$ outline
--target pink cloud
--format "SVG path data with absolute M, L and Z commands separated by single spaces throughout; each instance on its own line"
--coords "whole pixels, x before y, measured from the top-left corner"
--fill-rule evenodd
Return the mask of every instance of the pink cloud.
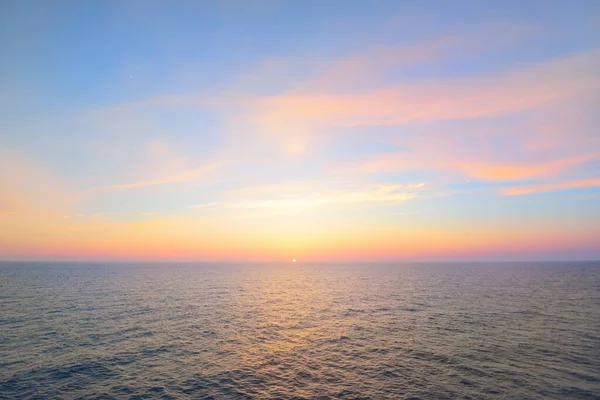
M 575 189 L 592 188 L 600 186 L 600 178 L 592 178 L 588 179 L 584 179 L 566 182 L 537 185 L 517 187 L 508 188 L 502 191 L 502 195 L 524 195 L 571 189 Z
M 104 186 L 93 189 L 96 191 L 130 189 L 153 186 L 177 183 L 195 181 L 208 173 L 222 166 L 222 163 L 214 163 L 197 168 L 183 171 L 183 172 L 160 179 L 138 181 L 134 182 Z
M 429 63 L 459 58 L 464 59 L 476 54 L 501 50 L 510 45 L 531 35 L 533 31 L 530 27 L 514 24 L 504 25 L 486 26 L 485 29 L 478 28 L 449 35 L 442 36 L 416 43 L 383 44 L 367 47 L 348 57 L 336 60 L 322 68 L 323 72 L 317 74 L 312 78 L 300 85 L 294 92 L 298 93 L 330 91 L 346 91 L 365 84 L 372 85 L 373 81 L 390 72 Z
M 584 155 L 564 158 L 548 162 L 534 163 L 514 163 L 510 164 L 480 163 L 458 163 L 454 165 L 468 176 L 479 179 L 490 181 L 505 181 L 525 179 L 540 176 L 553 175 L 570 167 L 587 162 L 600 159 L 600 153 L 595 153 Z
M 267 129 L 285 133 L 286 127 L 299 124 L 345 126 L 368 125 L 388 125 L 430 122 L 440 120 L 463 119 L 491 116 L 534 108 L 554 101 L 592 95 L 600 89 L 600 81 L 597 66 L 600 62 L 600 51 L 596 50 L 564 59 L 533 65 L 520 70 L 493 76 L 397 84 L 378 89 L 354 93 L 321 92 L 317 87 L 311 92 L 292 93 L 274 96 L 257 98 L 254 102 L 255 119 Z
M 347 166 L 340 170 L 353 173 L 372 173 L 390 171 L 404 172 L 409 171 L 443 171 L 447 173 L 457 173 L 466 177 L 488 181 L 512 181 L 547 176 L 555 176 L 575 166 L 600 159 L 600 153 L 593 153 L 560 158 L 547 161 L 506 162 L 494 161 L 483 161 L 492 155 L 486 154 L 470 154 L 461 150 L 459 146 L 449 141 L 440 143 L 433 140 L 426 140 L 418 139 L 408 143 L 413 151 L 379 156 L 361 163 Z

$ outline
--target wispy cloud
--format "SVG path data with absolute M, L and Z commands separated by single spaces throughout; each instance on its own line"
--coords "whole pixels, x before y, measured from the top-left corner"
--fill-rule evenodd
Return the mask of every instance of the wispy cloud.
M 600 61 L 600 51 L 595 50 L 564 59 L 551 61 L 492 76 L 396 84 L 377 89 L 350 94 L 329 92 L 295 93 L 259 98 L 255 99 L 256 120 L 268 130 L 282 134 L 286 133 L 286 126 L 323 124 L 337 126 L 378 125 L 390 125 L 431 122 L 441 120 L 465 119 L 499 115 L 533 108 L 556 100 L 596 93 L 600 88 L 600 74 L 596 67 Z
M 189 207 L 202 209 L 209 208 L 215 208 L 222 207 L 227 208 L 250 209 L 287 209 L 316 207 L 332 205 L 336 206 L 370 204 L 393 203 L 397 203 L 412 199 L 419 195 L 414 191 L 424 187 L 424 183 L 409 185 L 380 185 L 360 190 L 338 190 L 326 191 L 310 196 L 303 194 L 296 197 L 287 196 L 283 198 L 272 198 L 232 202 L 216 202 L 196 204 Z
M 521 162 L 481 161 L 482 156 L 477 154 L 465 154 L 450 146 L 441 148 L 437 150 L 428 149 L 428 145 L 422 146 L 422 141 L 413 142 L 414 146 L 411 152 L 406 152 L 373 157 L 369 160 L 345 166 L 340 170 L 355 173 L 370 173 L 396 171 L 396 172 L 423 171 L 429 170 L 459 173 L 466 177 L 488 181 L 513 181 L 545 176 L 553 176 L 578 165 L 600 160 L 600 153 L 593 153 L 560 158 L 546 161 L 525 161 Z M 463 161 L 468 156 L 474 161 Z
M 526 179 L 534 177 L 552 175 L 576 165 L 600 159 L 600 153 L 594 153 L 585 155 L 563 158 L 547 162 L 540 162 L 536 163 L 532 162 L 524 163 L 501 163 L 497 164 L 493 163 L 456 163 L 456 167 L 465 173 L 467 176 L 488 181 L 508 181 Z
M 532 35 L 534 31 L 531 27 L 515 24 L 504 24 L 495 26 L 488 26 L 440 36 L 414 43 L 392 44 L 381 44 L 359 49 L 353 54 L 335 61 L 323 67 L 321 72 L 299 85 L 294 91 L 298 93 L 307 92 L 340 91 L 344 92 L 367 85 L 371 86 L 391 71 L 396 71 L 434 62 L 440 62 L 459 58 L 464 59 L 477 54 L 488 52 L 496 52 L 516 43 L 516 42 Z
M 216 162 L 202 167 L 184 171 L 176 175 L 166 177 L 161 179 L 147 180 L 127 183 L 110 185 L 98 187 L 93 189 L 94 191 L 117 190 L 131 189 L 154 186 L 163 185 L 193 181 L 197 180 L 208 173 L 222 166 L 224 163 Z
M 502 195 L 524 195 L 572 189 L 579 189 L 600 187 L 600 178 L 592 178 L 588 179 L 585 179 L 565 182 L 546 184 L 527 186 L 513 187 L 502 190 Z
M 383 79 L 393 72 L 397 75 L 403 68 L 400 62 L 398 70 L 390 69 L 391 61 L 382 62 L 381 69 L 375 68 L 376 61 L 347 61 L 351 66 L 347 72 L 335 70 L 344 64 L 331 69 L 331 75 L 339 75 L 337 80 L 332 78 L 329 83 L 319 75 L 302 82 L 295 83 L 292 89 L 268 96 L 247 94 L 238 96 L 225 107 L 219 106 L 221 115 L 232 124 L 230 131 L 235 140 L 247 141 L 250 136 L 276 143 L 282 153 L 294 155 L 311 154 L 323 140 L 337 140 L 344 130 L 360 127 L 423 126 L 461 121 L 490 119 L 536 111 L 541 112 L 576 102 L 591 101 L 600 90 L 600 74 L 596 67 L 600 62 L 600 51 L 592 50 L 556 59 L 552 59 L 532 64 L 518 65 L 499 71 L 469 77 L 402 80 Z M 517 133 L 524 148 L 529 137 L 533 142 L 535 131 Z M 545 118 L 553 118 L 548 111 Z M 349 74 L 353 79 L 343 78 Z

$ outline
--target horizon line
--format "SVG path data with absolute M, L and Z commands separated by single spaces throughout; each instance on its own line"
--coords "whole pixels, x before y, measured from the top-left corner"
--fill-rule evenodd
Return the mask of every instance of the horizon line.
M 170 259 L 164 260 L 125 260 L 121 259 L 107 260 L 100 260 L 54 259 L 0 259 L 0 263 L 75 263 L 98 264 L 104 263 L 125 264 L 137 263 L 142 264 L 170 263 L 175 264 L 280 264 L 294 264 L 298 265 L 317 264 L 387 264 L 396 263 L 400 264 L 417 263 L 445 263 L 449 264 L 458 263 L 547 263 L 574 262 L 600 262 L 600 258 L 566 258 L 564 259 L 449 259 L 445 260 L 435 259 L 399 260 L 308 260 L 304 261 L 299 259 L 295 262 L 288 260 L 174 260 Z

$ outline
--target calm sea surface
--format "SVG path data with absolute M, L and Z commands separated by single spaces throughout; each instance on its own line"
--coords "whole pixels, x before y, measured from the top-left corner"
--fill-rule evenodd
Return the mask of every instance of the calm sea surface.
M 573 263 L 338 265 L 87 264 L 0 263 L 0 398 L 126 398 L 298 399 L 302 398 L 383 399 L 536 399 L 541 398 L 600 399 L 600 263 Z

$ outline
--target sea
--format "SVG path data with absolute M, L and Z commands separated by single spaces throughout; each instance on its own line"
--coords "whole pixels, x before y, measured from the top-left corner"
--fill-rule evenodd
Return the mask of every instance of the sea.
M 236 264 L 176 263 L 62 263 L 0 262 L 0 399 L 600 399 L 600 262 L 323 264 L 295 263 Z

